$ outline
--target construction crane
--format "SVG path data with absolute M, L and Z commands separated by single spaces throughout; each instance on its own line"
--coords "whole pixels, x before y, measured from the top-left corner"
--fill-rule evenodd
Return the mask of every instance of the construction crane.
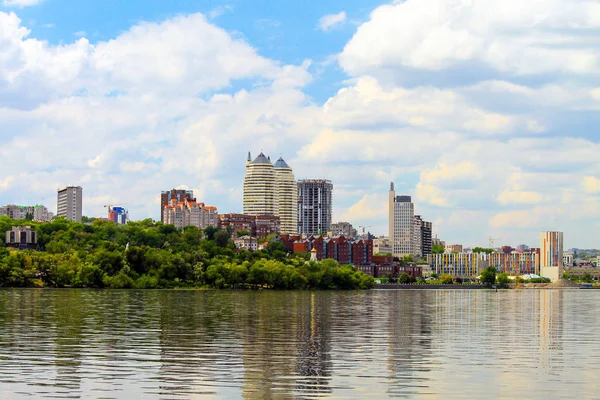
M 500 240 L 502 239 L 500 238 L 492 238 L 490 235 L 489 240 L 489 248 L 494 248 L 494 245 L 495 241 Z
M 373 227 L 371 226 L 359 226 L 359 229 L 362 228 L 362 236 L 366 235 L 365 234 L 365 229 L 368 228 Z

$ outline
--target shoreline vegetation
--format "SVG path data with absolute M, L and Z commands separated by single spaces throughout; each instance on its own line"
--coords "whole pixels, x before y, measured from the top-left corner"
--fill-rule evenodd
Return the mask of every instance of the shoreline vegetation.
M 309 261 L 307 254 L 289 254 L 281 242 L 271 241 L 263 251 L 236 250 L 229 231 L 211 227 L 201 230 L 195 227 L 186 227 L 183 231 L 150 219 L 119 225 L 109 221 L 96 220 L 89 224 L 77 223 L 58 218 L 51 222 L 38 222 L 26 220 L 14 220 L 2 215 L 0 219 L 0 287 L 61 288 L 133 288 L 142 289 L 169 288 L 262 289 L 284 290 L 335 289 L 369 289 L 374 287 L 374 278 L 349 265 L 339 265 L 335 260 Z M 37 250 L 18 250 L 4 247 L 4 233 L 14 226 L 31 226 L 37 233 Z

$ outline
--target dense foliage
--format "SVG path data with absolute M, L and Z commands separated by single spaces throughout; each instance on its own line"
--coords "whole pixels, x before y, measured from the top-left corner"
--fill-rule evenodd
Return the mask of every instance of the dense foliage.
M 268 244 L 265 249 L 257 252 L 236 251 L 229 232 L 211 227 L 203 231 L 193 227 L 186 227 L 182 233 L 173 226 L 146 220 L 120 226 L 108 221 L 96 220 L 89 224 L 83 224 L 57 219 L 51 223 L 38 223 L 30 221 L 14 221 L 7 217 L 0 217 L 0 233 L 5 232 L 15 225 L 30 225 L 38 233 L 38 250 L 16 251 L 7 249 L 0 243 L 0 287 L 61 287 L 156 288 L 191 287 L 295 289 L 361 289 L 374 287 L 373 278 L 348 265 L 340 266 L 333 259 L 320 262 L 308 261 L 303 257 L 288 254 L 282 243 L 275 241 Z

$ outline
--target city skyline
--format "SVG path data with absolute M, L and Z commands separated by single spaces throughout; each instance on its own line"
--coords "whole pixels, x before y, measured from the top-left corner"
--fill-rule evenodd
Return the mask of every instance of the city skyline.
M 396 182 L 396 192 L 413 197 L 415 212 L 433 223 L 433 235 L 466 246 L 485 245 L 489 236 L 505 243 L 534 245 L 541 230 L 565 231 L 565 247 L 599 247 L 593 233 L 600 231 L 600 142 L 595 129 L 600 101 L 595 75 L 600 63 L 595 43 L 581 39 L 598 26 L 597 10 L 587 3 L 576 9 L 566 0 L 546 4 L 534 2 L 526 10 L 512 2 L 490 5 L 479 0 L 459 8 L 455 1 L 334 1 L 307 7 L 292 1 L 285 7 L 254 7 L 239 1 L 202 3 L 194 2 L 130 4 L 115 14 L 107 4 L 91 1 L 83 7 L 94 11 L 74 18 L 69 9 L 56 2 L 10 1 L 0 5 L 1 40 L 13 61 L 0 60 L 0 96 L 3 175 L 0 179 L 0 204 L 43 204 L 55 213 L 56 188 L 75 183 L 86 189 L 83 215 L 103 216 L 105 204 L 130 198 L 146 199 L 127 206 L 132 219 L 160 218 L 157 191 L 172 187 L 193 190 L 197 198 L 226 212 L 242 212 L 243 160 L 248 149 L 262 149 L 275 160 L 281 153 L 294 169 L 295 179 L 329 178 L 336 187 L 332 222 L 347 221 L 381 235 L 387 232 L 387 191 L 390 180 Z M 420 11 L 422 6 L 437 10 L 434 16 Z M 210 64 L 193 60 L 217 60 Z

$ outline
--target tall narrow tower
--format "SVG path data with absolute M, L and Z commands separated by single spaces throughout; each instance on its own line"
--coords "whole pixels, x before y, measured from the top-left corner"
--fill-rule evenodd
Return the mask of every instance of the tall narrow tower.
M 333 185 L 330 180 L 320 179 L 307 179 L 298 181 L 298 233 L 301 234 L 315 235 L 320 234 L 325 235 L 331 230 L 332 210 L 332 199 Z
M 275 215 L 277 211 L 276 200 L 276 192 L 275 171 L 273 166 L 267 157 L 261 152 L 254 161 L 247 161 L 246 166 L 243 195 L 243 209 L 245 214 L 254 215 Z
M 547 231 L 540 234 L 540 275 L 549 278 L 554 282 L 562 278 L 563 270 L 563 232 Z
M 394 186 L 393 181 L 390 186 L 389 199 L 389 232 L 393 255 L 399 257 L 416 254 L 414 235 L 414 205 L 410 196 L 405 195 L 399 196 L 395 196 Z
M 298 191 L 296 181 L 291 167 L 280 157 L 274 165 L 276 192 L 276 213 L 280 218 L 281 234 L 296 234 L 298 221 L 298 206 L 297 208 Z

